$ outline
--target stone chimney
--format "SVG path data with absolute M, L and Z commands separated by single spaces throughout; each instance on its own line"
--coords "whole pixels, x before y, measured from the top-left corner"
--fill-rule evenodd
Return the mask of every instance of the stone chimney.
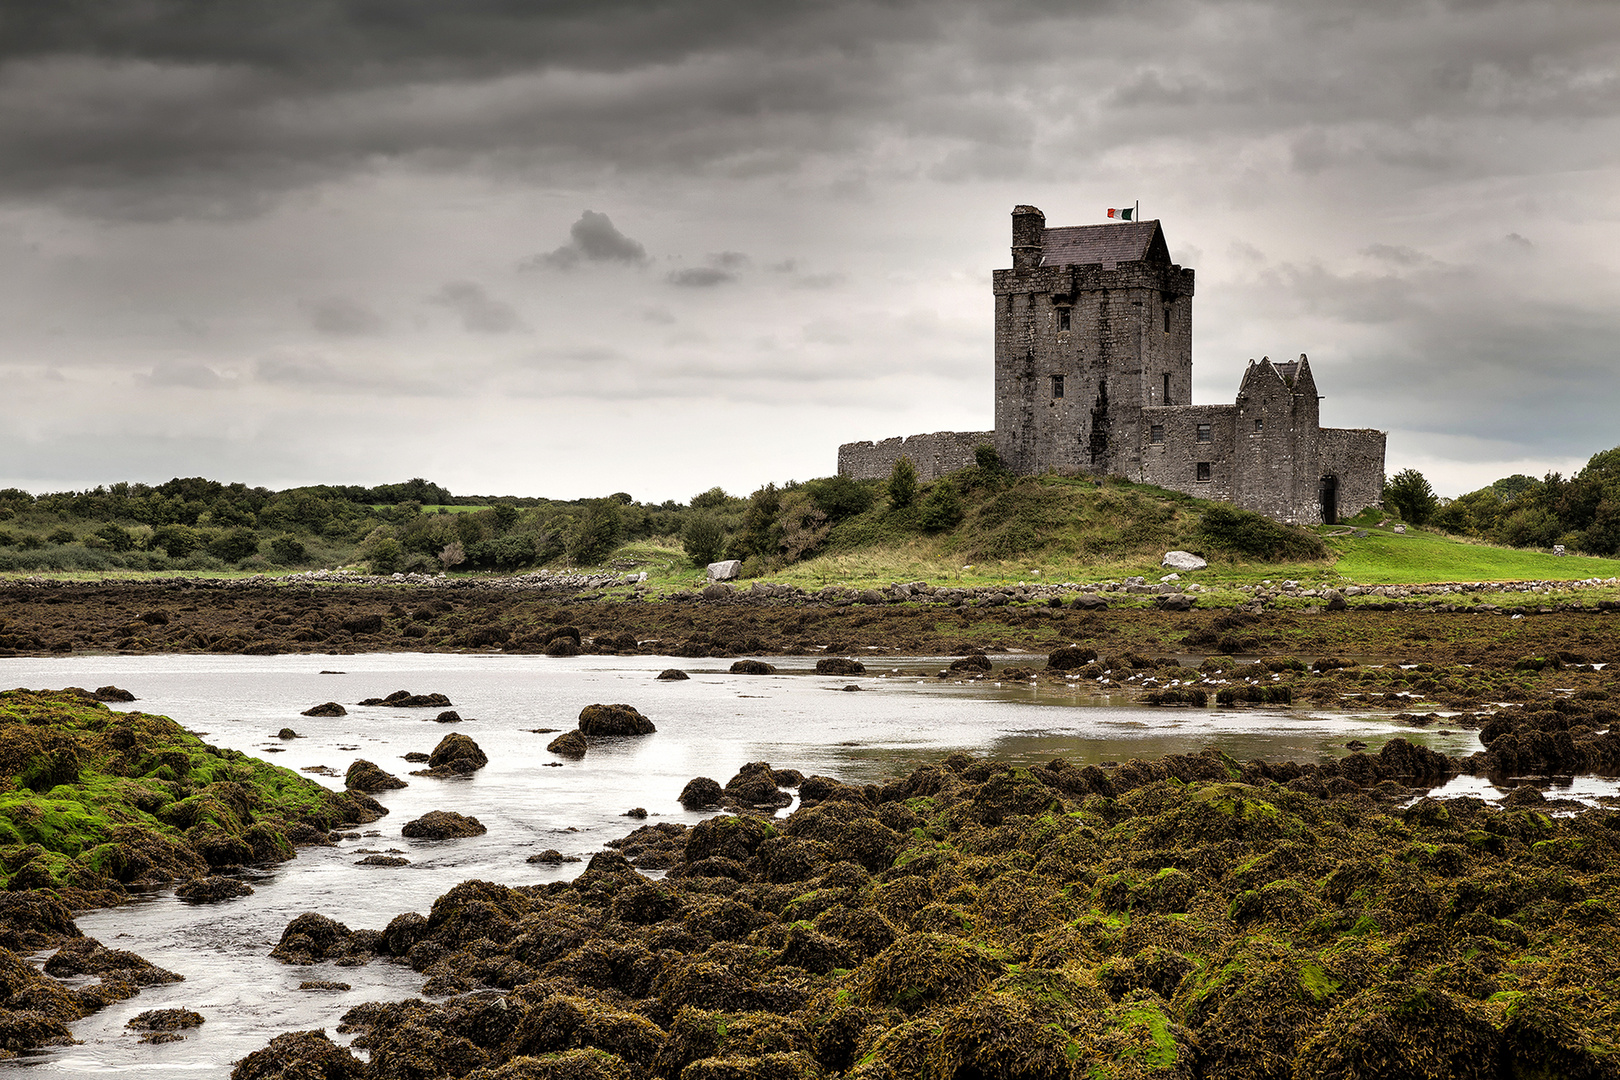
M 1044 242 L 1045 220 L 1043 212 L 1034 206 L 1020 205 L 1012 210 L 1012 248 L 1013 266 L 1015 270 L 1034 269 L 1042 263 Z

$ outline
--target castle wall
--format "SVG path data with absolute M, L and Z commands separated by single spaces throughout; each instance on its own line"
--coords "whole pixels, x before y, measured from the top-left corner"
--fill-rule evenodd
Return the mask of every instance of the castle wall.
M 1204 498 L 1230 501 L 1237 486 L 1233 468 L 1236 406 L 1232 405 L 1147 407 L 1141 410 L 1140 423 L 1144 436 L 1139 467 L 1131 475 L 1141 481 Z M 1199 464 L 1208 465 L 1209 480 L 1199 480 Z M 1207 427 L 1208 441 L 1200 441 L 1200 427 Z M 1161 441 L 1154 441 L 1156 427 Z
M 840 445 L 838 453 L 838 473 L 857 479 L 887 479 L 898 459 L 904 455 L 911 459 L 920 481 L 927 482 L 974 464 L 976 447 L 994 442 L 995 432 L 937 432 L 906 437 L 893 437 L 877 442 L 854 442 Z
M 1370 429 L 1320 429 L 1320 465 L 1323 475 L 1334 475 L 1338 480 L 1337 497 L 1339 519 L 1350 518 L 1366 507 L 1378 505 L 1382 498 L 1386 444 L 1386 432 Z

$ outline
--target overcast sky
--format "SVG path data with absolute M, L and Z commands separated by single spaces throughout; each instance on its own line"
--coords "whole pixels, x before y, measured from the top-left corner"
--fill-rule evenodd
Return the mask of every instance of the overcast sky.
M 1328 425 L 1388 429 L 1388 470 L 1419 467 L 1445 495 L 1515 472 L 1571 471 L 1620 438 L 1620 6 L 1612 0 L 1397 0 L 880 2 L 397 0 L 158 0 L 105 4 L 0 0 L 0 483 L 39 491 L 194 475 L 274 486 L 431 478 L 458 492 L 685 499 L 717 483 L 731 492 L 832 473 L 840 441 L 993 425 L 990 271 L 1009 264 L 1010 208 L 1033 202 L 1053 225 L 1090 223 L 1131 201 L 1162 222 L 1175 261 L 1195 268 L 1195 402 L 1230 402 L 1249 357 L 1311 355 Z

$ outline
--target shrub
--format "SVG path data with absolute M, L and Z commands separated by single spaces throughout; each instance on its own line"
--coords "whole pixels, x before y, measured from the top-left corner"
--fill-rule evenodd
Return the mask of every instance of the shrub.
M 117 552 L 125 552 L 133 549 L 136 541 L 129 531 L 116 524 L 109 523 L 96 531 L 95 536 L 102 540 L 110 550 Z
M 79 539 L 72 530 L 65 527 L 58 527 L 49 534 L 46 539 L 49 543 L 61 545 L 73 544 Z
M 694 566 L 705 566 L 719 559 L 725 547 L 726 535 L 723 527 L 714 515 L 705 511 L 691 515 L 682 534 L 683 550 Z
M 838 522 L 865 512 L 872 507 L 875 497 L 873 490 L 867 485 L 848 476 L 840 474 L 834 476 L 811 481 L 805 485 L 805 490 L 816 507 L 834 524 Z
M 1201 532 L 1211 546 L 1231 553 L 1269 561 L 1325 559 L 1327 553 L 1326 546 L 1318 535 L 1300 528 L 1284 525 L 1258 514 L 1230 506 L 1216 504 L 1202 514 Z
M 244 527 L 236 527 L 218 536 L 208 544 L 208 552 L 228 563 L 237 562 L 257 553 L 259 541 L 256 532 L 252 529 Z
M 303 543 L 295 537 L 288 535 L 283 535 L 270 540 L 270 550 L 272 558 L 277 562 L 286 565 L 291 565 L 304 562 L 309 556 Z
M 919 523 L 926 532 L 935 533 L 953 528 L 962 521 L 965 514 L 963 504 L 955 484 L 948 480 L 942 480 L 932 486 L 919 507 Z
M 447 571 L 466 562 L 467 558 L 464 547 L 458 539 L 448 544 L 439 552 L 438 559 L 443 569 Z
M 483 569 L 512 570 L 531 566 L 535 562 L 536 550 L 532 537 L 521 535 L 507 535 L 482 541 L 466 550 L 467 561 L 475 567 Z
M 691 498 L 690 503 L 691 508 L 695 510 L 708 510 L 717 509 L 725 505 L 730 497 L 721 487 L 715 486 Z
M 202 538 L 196 531 L 188 526 L 176 524 L 167 524 L 154 530 L 151 537 L 151 547 L 160 548 L 172 559 L 180 559 L 197 550 L 202 544 Z
M 391 537 L 382 537 L 368 543 L 365 553 L 370 571 L 375 574 L 390 574 L 395 572 L 404 554 L 403 548 L 399 541 Z
M 908 456 L 901 455 L 896 461 L 891 471 L 886 490 L 890 506 L 898 510 L 910 506 L 915 499 L 917 491 L 917 474 L 914 464 Z

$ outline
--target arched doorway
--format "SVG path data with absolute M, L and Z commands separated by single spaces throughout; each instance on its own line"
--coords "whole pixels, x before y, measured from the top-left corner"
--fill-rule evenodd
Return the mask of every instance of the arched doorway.
M 1329 474 L 1321 477 L 1319 492 L 1322 520 L 1324 524 L 1331 525 L 1338 524 L 1338 505 L 1337 498 L 1338 480 L 1335 474 Z

